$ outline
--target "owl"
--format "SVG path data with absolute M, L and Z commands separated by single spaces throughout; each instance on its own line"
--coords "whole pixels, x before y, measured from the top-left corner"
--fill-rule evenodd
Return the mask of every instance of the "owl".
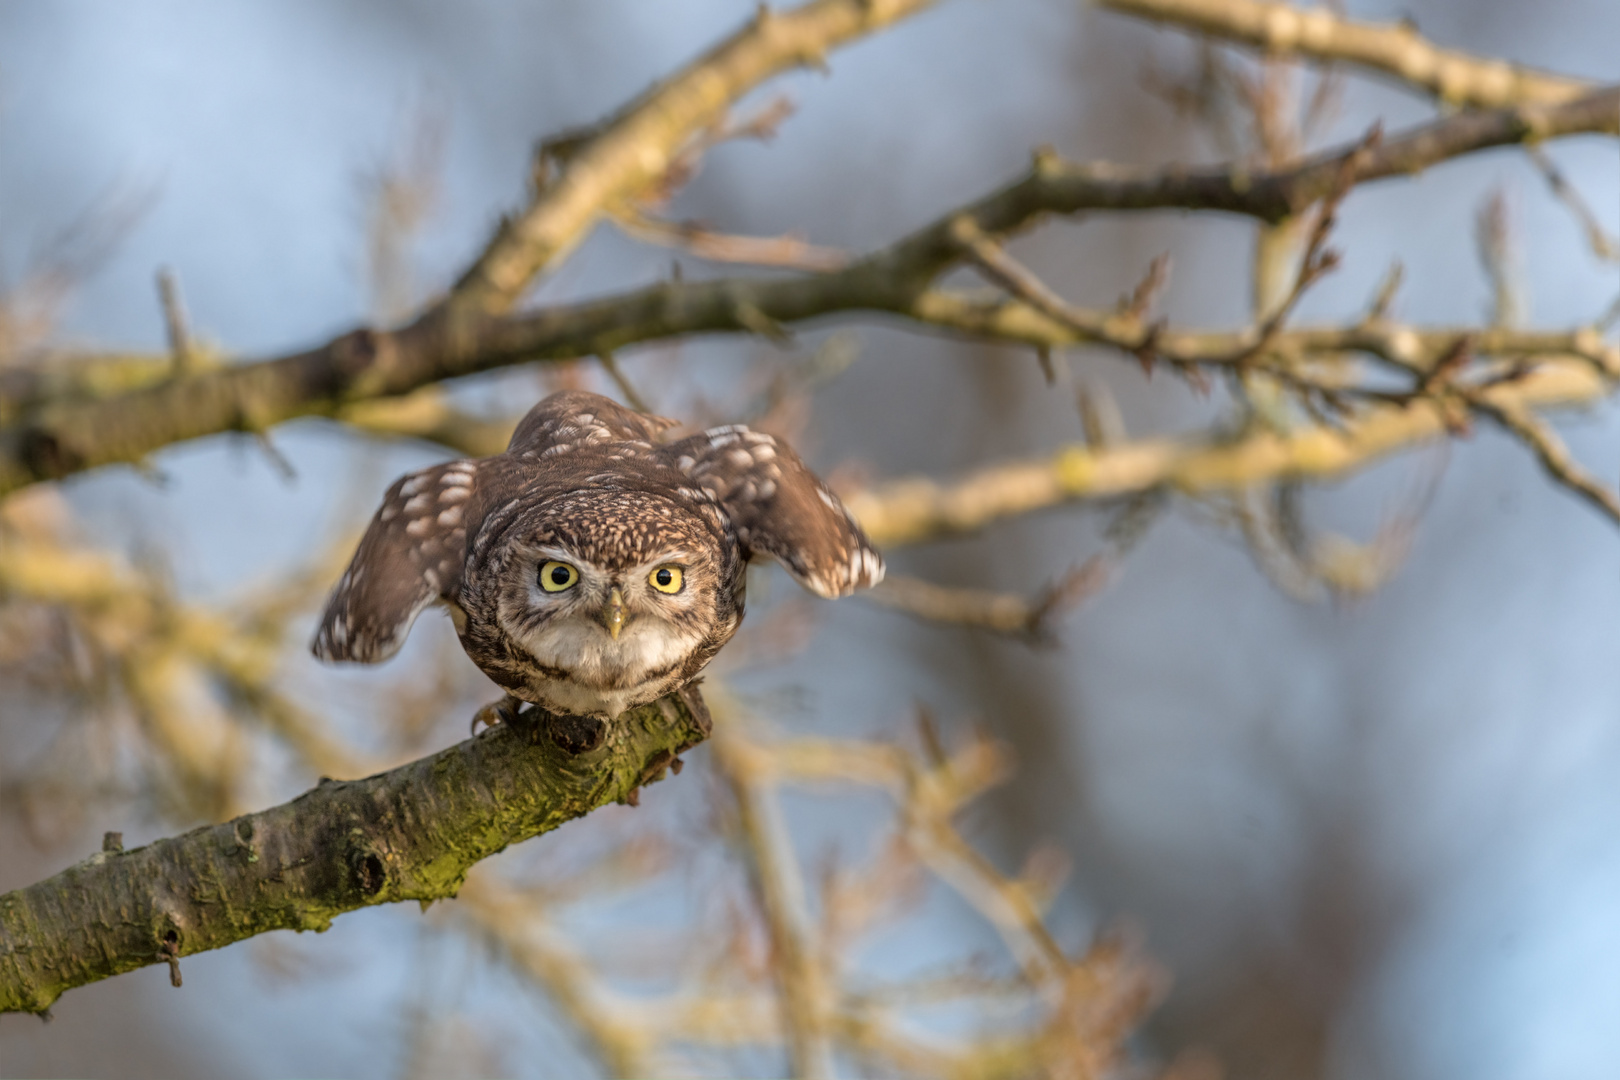
M 551 714 L 607 721 L 686 685 L 736 632 L 744 613 L 746 563 L 756 555 L 772 556 L 803 585 L 823 597 L 839 597 L 882 580 L 884 562 L 835 495 L 781 441 L 741 426 L 723 426 L 665 445 L 656 440 L 674 422 L 637 413 L 593 393 L 563 390 L 540 401 L 519 424 L 504 454 L 450 462 L 405 475 L 390 487 L 326 607 L 311 649 L 320 660 L 377 663 L 398 651 L 418 613 L 433 603 L 447 607 L 467 656 L 510 695 L 503 703 L 530 702 Z

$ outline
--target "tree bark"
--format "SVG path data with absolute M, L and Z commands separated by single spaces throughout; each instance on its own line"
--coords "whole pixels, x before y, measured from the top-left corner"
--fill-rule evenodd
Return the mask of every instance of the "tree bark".
M 637 804 L 640 786 L 660 779 L 679 754 L 704 740 L 711 726 L 706 708 L 695 686 L 680 693 L 626 713 L 608 726 L 599 746 L 575 755 L 562 748 L 576 731 L 547 731 L 539 724 L 503 724 L 431 756 L 360 781 L 324 781 L 291 802 L 127 851 L 106 849 L 47 880 L 0 896 L 0 1011 L 44 1012 L 65 990 L 151 964 L 168 961 L 177 986 L 179 958 L 278 929 L 325 931 L 338 914 L 381 903 L 453 897 L 476 862 L 611 802 Z

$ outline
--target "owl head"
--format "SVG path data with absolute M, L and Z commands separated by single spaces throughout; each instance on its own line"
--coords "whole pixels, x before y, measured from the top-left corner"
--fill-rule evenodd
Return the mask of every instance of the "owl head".
M 486 538 L 489 557 L 470 559 L 463 583 L 463 608 L 470 613 L 462 635 L 471 648 L 497 636 L 531 659 L 540 679 L 528 678 L 522 689 L 535 691 L 551 707 L 573 712 L 601 711 L 600 700 L 635 697 L 685 671 L 699 657 L 705 660 L 734 633 L 741 618 L 744 578 L 738 546 L 721 527 L 678 498 L 642 490 L 604 487 L 571 491 L 529 509 Z

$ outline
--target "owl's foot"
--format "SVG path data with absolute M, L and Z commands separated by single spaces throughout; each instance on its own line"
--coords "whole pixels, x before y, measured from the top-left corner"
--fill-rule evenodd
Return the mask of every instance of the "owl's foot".
M 479 709 L 472 719 L 470 725 L 470 734 L 477 735 L 480 724 L 492 728 L 499 724 L 517 725 L 520 709 L 526 703 L 510 694 L 506 694 L 498 701 L 486 705 Z

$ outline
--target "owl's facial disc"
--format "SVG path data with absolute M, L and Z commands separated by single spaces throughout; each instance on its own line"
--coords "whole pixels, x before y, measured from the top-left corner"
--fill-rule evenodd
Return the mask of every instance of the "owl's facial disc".
M 523 579 L 513 597 L 519 603 L 501 614 L 506 631 L 545 668 L 567 673 L 567 681 L 602 692 L 619 692 L 667 674 L 703 641 L 715 606 L 719 575 L 706 556 L 683 546 L 668 548 L 637 559 L 604 559 L 598 554 L 556 544 L 533 546 L 513 569 Z

